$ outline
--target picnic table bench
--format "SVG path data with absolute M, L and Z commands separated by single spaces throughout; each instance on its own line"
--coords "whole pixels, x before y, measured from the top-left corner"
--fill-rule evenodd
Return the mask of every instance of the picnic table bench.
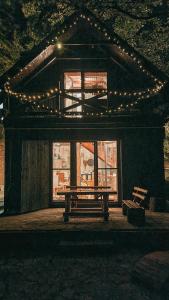
M 103 217 L 105 221 L 108 221 L 109 213 L 108 205 L 109 195 L 112 194 L 116 194 L 116 192 L 111 190 L 111 189 L 105 187 L 101 187 L 101 189 L 99 186 L 93 187 L 74 186 L 70 186 L 65 189 L 61 191 L 58 192 L 58 195 L 64 195 L 65 197 L 65 212 L 63 213 L 64 221 L 67 222 L 69 221 L 69 217 L 85 217 L 83 216 L 92 217 Z M 100 203 L 100 207 L 96 208 L 78 208 L 73 205 L 72 205 L 74 201 L 80 201 L 79 196 L 82 195 L 93 195 L 97 199 L 99 198 Z

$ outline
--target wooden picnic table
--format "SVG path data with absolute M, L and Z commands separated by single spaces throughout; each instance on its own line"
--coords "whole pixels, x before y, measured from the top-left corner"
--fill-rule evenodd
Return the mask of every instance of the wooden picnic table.
M 98 216 L 102 216 L 106 222 L 107 220 L 108 222 L 109 212 L 108 203 L 109 199 L 109 195 L 116 194 L 117 194 L 117 192 L 108 188 L 99 188 L 98 186 L 93 188 L 81 187 L 82 188 L 71 187 L 58 191 L 58 195 L 64 195 L 65 197 L 65 210 L 64 214 L 63 212 L 64 222 L 68 222 L 70 216 L 76 216 L 75 212 L 75 208 L 72 208 L 71 203 L 72 203 L 72 199 L 78 199 L 78 196 L 81 195 L 92 195 L 96 196 L 97 200 L 98 198 L 100 202 L 100 207 L 98 210 L 99 212 Z M 88 213 L 89 215 L 89 211 L 88 209 Z

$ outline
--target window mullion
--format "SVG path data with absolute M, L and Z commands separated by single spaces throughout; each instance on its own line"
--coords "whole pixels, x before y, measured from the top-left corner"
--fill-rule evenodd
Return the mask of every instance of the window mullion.
M 94 142 L 94 185 L 96 185 L 97 187 L 98 183 L 98 151 L 97 142 Z
M 81 73 L 81 97 L 82 101 L 85 100 L 84 86 L 84 77 L 85 75 L 84 74 L 86 73 L 82 72 Z M 84 111 L 84 108 L 82 104 L 82 111 Z

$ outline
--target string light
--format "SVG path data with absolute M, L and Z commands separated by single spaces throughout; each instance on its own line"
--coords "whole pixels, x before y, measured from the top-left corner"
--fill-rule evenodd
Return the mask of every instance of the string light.
M 56 44 L 58 49 L 62 49 L 63 45 L 62 47 L 62 43 L 59 42 Z
M 140 59 L 137 59 L 134 53 L 130 50 L 126 50 L 124 46 L 118 37 L 114 34 L 110 35 L 105 28 L 96 22 L 97 21 L 92 22 L 90 17 L 87 17 L 81 13 L 80 17 L 76 17 L 73 22 L 73 23 L 68 26 L 64 26 L 56 35 L 49 40 L 46 41 L 46 47 L 41 54 L 47 50 L 50 44 L 54 44 L 58 40 L 60 35 L 64 34 L 67 30 L 75 26 L 80 19 L 85 19 L 92 26 L 96 27 L 104 36 L 108 40 L 113 42 L 120 50 L 122 54 L 125 54 L 132 58 L 132 59 L 138 66 L 153 82 L 153 87 L 135 91 L 104 90 L 100 90 L 96 92 L 97 97 L 101 94 L 105 93 L 109 96 L 127 98 L 132 97 L 138 99 L 133 102 L 129 104 L 123 105 L 122 103 L 115 109 L 107 110 L 106 113 L 109 114 L 122 110 L 126 107 L 132 107 L 140 101 L 147 99 L 157 94 L 161 91 L 164 86 L 166 82 L 162 82 L 149 72 L 146 70 Z M 51 113 L 57 113 L 61 116 L 63 115 L 67 115 L 67 113 L 60 113 L 56 109 L 52 109 L 45 105 L 41 105 L 37 102 L 40 100 L 48 100 L 51 96 L 64 93 L 58 86 L 51 87 L 53 88 L 49 90 L 44 92 L 34 94 L 30 94 L 22 92 L 17 92 L 13 87 L 13 82 L 17 79 L 22 79 L 26 70 L 26 72 L 36 63 L 33 61 L 23 68 L 11 79 L 9 78 L 7 82 L 4 85 L 5 92 L 9 95 L 15 97 L 23 102 L 27 102 L 32 103 L 38 108 L 49 109 Z M 103 116 L 103 112 L 99 113 L 86 113 L 87 116 Z M 56 45 L 57 49 L 62 49 L 62 43 L 58 41 Z
M 163 83 L 159 83 L 159 81 L 156 85 L 151 88 L 143 89 L 145 90 L 131 91 L 125 91 L 113 90 L 109 90 L 101 89 L 103 90 L 96 91 L 96 95 L 98 95 L 104 93 L 105 93 L 111 96 L 120 97 L 118 96 L 126 98 L 133 96 L 131 97 L 141 96 L 141 94 L 143 98 L 147 98 L 147 96 L 152 96 L 158 93 L 164 86 L 165 82 Z M 51 97 L 54 94 L 61 94 L 64 92 L 57 86 L 56 86 L 49 90 L 45 92 L 42 92 L 38 94 L 28 94 L 21 92 L 17 92 L 14 90 L 12 88 L 10 81 L 9 81 L 5 83 L 4 88 L 6 93 L 12 96 L 14 96 L 20 99 L 23 98 L 28 101 L 38 100 L 43 98 L 47 99 Z

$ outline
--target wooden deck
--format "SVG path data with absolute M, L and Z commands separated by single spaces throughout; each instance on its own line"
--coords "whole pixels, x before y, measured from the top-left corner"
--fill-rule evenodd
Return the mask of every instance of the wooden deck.
M 60 208 L 50 208 L 28 213 L 19 215 L 11 216 L 5 216 L 1 215 L 0 220 L 0 232 L 7 231 L 45 231 L 80 231 L 78 230 L 87 231 L 129 231 L 127 230 L 134 231 L 169 230 L 169 212 L 153 212 L 146 209 L 146 221 L 145 226 L 138 227 L 128 223 L 127 221 L 127 217 L 122 215 L 122 208 L 110 208 L 109 211 L 110 213 L 109 222 L 104 222 L 102 217 L 98 218 L 70 218 L 69 223 L 65 224 L 63 220 L 63 215 L 64 209 Z
M 122 215 L 122 208 L 110 208 L 110 213 L 109 222 L 104 222 L 102 218 L 70 218 L 70 222 L 65 224 L 63 220 L 63 209 L 53 208 L 45 209 L 30 213 L 14 216 L 0 216 L 0 230 L 1 248 L 25 247 L 44 247 L 51 248 L 59 246 L 60 247 L 66 247 L 70 250 L 71 246 L 76 244 L 76 246 L 93 245 L 107 246 L 111 247 L 120 246 L 126 247 L 130 246 L 135 247 L 144 247 L 152 249 L 168 249 L 169 245 L 169 213 L 165 212 L 156 212 L 146 211 L 146 221 L 145 226 L 138 227 L 128 223 L 127 221 L 127 217 Z

